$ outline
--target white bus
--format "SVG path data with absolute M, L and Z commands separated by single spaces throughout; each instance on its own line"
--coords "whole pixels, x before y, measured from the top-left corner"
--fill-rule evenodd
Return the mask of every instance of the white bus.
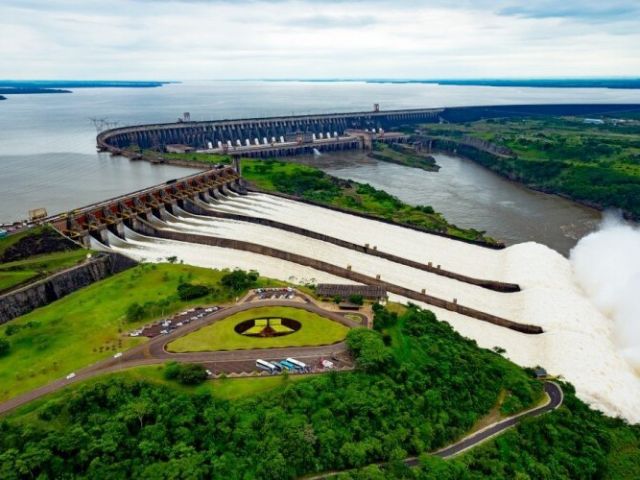
M 279 372 L 279 370 L 276 366 L 271 363 L 261 359 L 257 359 L 255 364 L 258 369 L 264 370 L 270 372 L 268 373 L 274 374 Z
M 304 363 L 293 358 L 289 357 L 290 358 L 286 358 L 286 361 L 292 364 L 302 370 L 305 371 L 307 370 L 307 365 Z

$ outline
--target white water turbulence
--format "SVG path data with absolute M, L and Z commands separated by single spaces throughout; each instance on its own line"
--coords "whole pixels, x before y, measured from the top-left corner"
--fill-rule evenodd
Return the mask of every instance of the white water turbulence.
M 571 252 L 570 257 L 577 283 L 581 286 L 594 303 L 613 323 L 613 339 L 621 354 L 635 369 L 636 374 L 640 377 L 640 230 L 625 223 L 615 214 L 606 214 L 599 230 L 581 239 Z

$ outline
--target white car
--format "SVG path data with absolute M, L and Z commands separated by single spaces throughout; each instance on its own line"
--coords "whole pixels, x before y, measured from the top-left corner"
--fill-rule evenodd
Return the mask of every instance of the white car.
M 121 352 L 116 353 L 114 356 L 113 354 L 113 358 L 118 358 L 122 357 L 123 353 Z
M 213 376 L 213 372 L 208 369 L 207 368 L 206 372 L 208 376 Z
M 326 369 L 333 369 L 334 367 L 334 363 L 328 360 L 323 360 L 322 362 L 322 366 Z
M 179 322 L 175 325 L 178 327 L 183 326 L 183 322 Z
M 68 374 L 66 377 L 67 380 L 73 379 L 76 375 L 73 371 L 72 373 Z

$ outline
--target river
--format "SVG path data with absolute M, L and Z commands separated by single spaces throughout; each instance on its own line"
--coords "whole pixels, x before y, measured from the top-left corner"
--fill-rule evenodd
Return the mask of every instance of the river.
M 120 125 L 173 121 L 188 110 L 193 120 L 202 120 L 341 111 L 369 110 L 376 101 L 383 109 L 527 103 L 640 103 L 640 90 L 475 87 L 471 86 L 443 86 L 431 84 L 371 84 L 363 82 L 342 82 L 205 81 L 174 84 L 149 89 L 78 89 L 71 94 L 15 95 L 0 103 L 0 223 L 26 218 L 28 208 L 45 207 L 51 214 L 64 211 L 190 173 L 191 169 L 168 166 L 155 166 L 97 153 L 95 149 L 96 130 L 90 118 L 106 119 Z M 352 169 L 340 167 L 330 170 L 341 176 L 348 174 L 386 189 L 409 202 L 431 204 L 459 226 L 482 228 L 491 235 L 512 242 L 538 240 L 565 252 L 598 216 L 594 212 L 557 198 L 529 192 L 502 180 L 468 162 L 440 159 L 442 172 L 434 174 L 378 163 L 355 163 Z
M 600 212 L 560 197 L 533 191 L 501 177 L 469 160 L 454 156 L 437 153 L 433 155 L 441 169 L 437 172 L 429 172 L 419 169 L 379 161 L 369 158 L 362 151 L 332 155 L 327 154 L 313 157 L 305 157 L 304 162 L 315 166 L 336 177 L 358 181 L 386 191 L 413 205 L 431 205 L 436 211 L 440 212 L 451 222 L 463 227 L 471 227 L 485 231 L 490 235 L 511 245 L 532 240 L 546 245 L 566 255 L 580 238 L 596 228 L 601 218 Z

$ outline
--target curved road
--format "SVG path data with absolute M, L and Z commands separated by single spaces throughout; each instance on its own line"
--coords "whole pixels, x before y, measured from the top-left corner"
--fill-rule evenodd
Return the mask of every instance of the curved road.
M 544 384 L 544 390 L 547 396 L 547 402 L 543 405 L 525 411 L 490 425 L 478 431 L 471 433 L 458 441 L 430 454 L 446 459 L 451 458 L 484 442 L 500 434 L 516 425 L 524 418 L 536 417 L 558 408 L 562 403 L 564 398 L 562 389 L 557 383 L 547 380 Z M 338 472 L 332 472 L 310 477 L 304 477 L 308 480 L 319 480 L 334 477 L 346 471 L 340 471 Z M 419 457 L 409 457 L 403 461 L 407 466 L 412 467 L 420 466 Z M 376 465 L 384 465 L 382 462 Z
M 179 328 L 167 335 L 160 335 L 143 344 L 125 352 L 118 358 L 111 357 L 100 361 L 76 372 L 76 376 L 71 379 L 63 378 L 8 400 L 0 405 L 0 415 L 50 393 L 60 390 L 68 385 L 100 375 L 138 366 L 161 364 L 171 360 L 182 362 L 193 362 L 206 364 L 211 368 L 221 367 L 228 371 L 239 371 L 254 370 L 256 359 L 273 360 L 294 357 L 302 360 L 316 359 L 320 357 L 329 357 L 345 352 L 347 348 L 345 342 L 319 346 L 202 352 L 184 353 L 169 353 L 165 346 L 173 340 L 237 313 L 262 306 L 281 306 L 298 308 L 317 314 L 353 328 L 362 326 L 334 312 L 328 311 L 312 303 L 281 300 L 261 300 L 257 302 L 249 302 L 237 304 L 217 311 L 198 321 L 193 322 Z

